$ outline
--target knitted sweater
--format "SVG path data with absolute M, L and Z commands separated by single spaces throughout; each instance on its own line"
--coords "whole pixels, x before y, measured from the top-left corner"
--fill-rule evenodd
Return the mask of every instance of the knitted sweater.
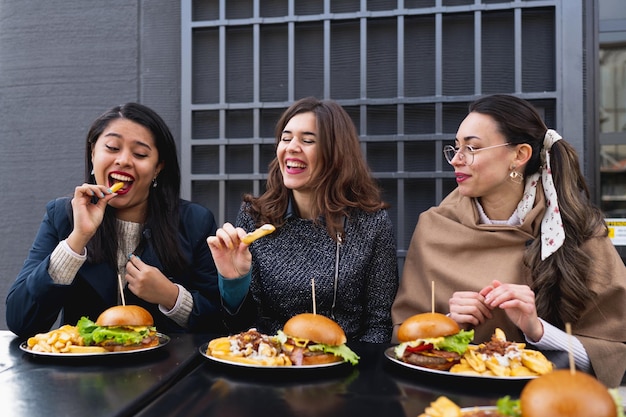
M 252 256 L 252 279 L 249 296 L 246 300 L 250 314 L 239 322 L 240 327 L 255 326 L 261 331 L 270 334 L 275 334 L 291 316 L 305 312 L 313 312 L 312 279 L 315 283 L 315 295 L 316 313 L 334 318 L 346 333 L 348 339 L 382 343 L 390 341 L 392 329 L 390 311 L 398 286 L 396 248 L 392 224 L 385 209 L 374 213 L 356 212 L 346 220 L 344 241 L 339 245 L 339 264 L 336 295 L 335 290 L 335 267 L 337 244 L 328 234 L 325 228 L 309 220 L 302 219 L 289 212 L 286 223 L 272 234 L 251 244 L 250 249 Z M 254 221 L 245 209 L 245 203 L 239 214 L 236 224 L 249 232 L 255 229 Z M 245 315 L 246 307 L 238 312 Z M 337 303 L 332 308 L 334 297 Z

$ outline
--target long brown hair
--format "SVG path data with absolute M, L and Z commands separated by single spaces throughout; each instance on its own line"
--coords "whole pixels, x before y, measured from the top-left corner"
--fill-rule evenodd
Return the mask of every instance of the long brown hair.
M 531 286 L 535 293 L 537 311 L 540 317 L 563 329 L 566 322 L 575 323 L 580 316 L 585 304 L 595 296 L 588 288 L 589 275 L 592 259 L 581 249 L 581 245 L 590 238 L 608 233 L 602 212 L 592 204 L 587 184 L 581 171 L 578 156 L 574 148 L 564 140 L 554 142 L 550 151 L 551 169 L 566 238 L 563 246 L 545 260 L 541 261 L 541 239 L 537 238 L 528 246 L 524 258 L 525 265 L 530 268 L 532 280 Z M 490 116 L 497 122 L 500 131 L 510 143 L 516 144 L 527 143 L 532 147 L 532 156 L 526 167 L 524 175 L 529 176 L 541 170 L 541 152 L 547 128 L 536 109 L 528 102 L 513 96 L 503 95 L 492 95 L 480 99 L 470 105 L 470 112 L 476 112 Z
M 318 132 L 318 167 L 313 174 L 314 192 L 313 217 L 317 223 L 320 217 L 324 218 L 326 230 L 334 240 L 338 233 L 343 234 L 344 217 L 349 217 L 351 210 L 356 209 L 372 212 L 389 207 L 381 198 L 380 190 L 372 176 L 360 149 L 359 138 L 353 121 L 344 109 L 333 100 L 319 100 L 313 97 L 306 97 L 295 102 L 283 113 L 276 126 L 275 135 L 275 149 L 277 148 L 286 124 L 297 114 L 311 112 L 316 116 Z M 249 210 L 259 225 L 265 223 L 271 223 L 277 226 L 284 224 L 284 216 L 287 209 L 291 191 L 285 187 L 277 158 L 275 157 L 269 165 L 266 192 L 257 198 L 249 194 L 244 195 L 244 201 L 251 203 Z

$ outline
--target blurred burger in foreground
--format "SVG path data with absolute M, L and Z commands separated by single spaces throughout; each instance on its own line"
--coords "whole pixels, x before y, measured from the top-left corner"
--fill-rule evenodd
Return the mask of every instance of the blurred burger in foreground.
M 100 346 L 109 351 L 120 351 L 133 350 L 157 346 L 159 342 L 152 315 L 142 307 L 134 305 L 113 306 L 102 312 L 95 322 L 86 317 L 82 317 L 77 324 L 77 328 L 86 346 Z
M 437 370 L 448 370 L 454 365 L 458 363 L 468 347 L 474 336 L 474 331 L 461 330 L 455 321 L 441 313 L 422 313 L 410 317 L 401 324 L 398 330 L 398 339 L 401 343 L 395 348 L 396 358 L 410 364 Z
M 360 358 L 346 344 L 347 338 L 342 328 L 333 320 L 322 315 L 309 313 L 303 313 L 294 316 L 287 321 L 277 336 L 281 343 L 283 351 L 289 356 L 292 364 L 297 366 L 315 365 L 342 361 L 349 362 L 355 366 Z
M 616 403 L 617 396 L 612 395 L 607 388 L 595 378 L 588 374 L 581 372 L 573 372 L 565 369 L 560 369 L 530 381 L 523 389 L 520 396 L 521 417 L 572 417 L 577 416 L 612 417 L 623 416 L 620 403 Z
M 608 389 L 596 379 L 589 374 L 562 369 L 539 377 L 528 382 L 521 391 L 520 399 L 514 400 L 508 396 L 498 399 L 496 407 L 476 407 L 475 409 L 463 410 L 446 397 L 440 397 L 435 401 L 431 403 L 419 417 L 483 417 L 487 416 L 498 417 L 625 417 L 617 389 Z

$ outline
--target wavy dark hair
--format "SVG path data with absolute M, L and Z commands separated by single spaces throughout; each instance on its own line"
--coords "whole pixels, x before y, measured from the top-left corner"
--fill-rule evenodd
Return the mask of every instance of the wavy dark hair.
M 148 199 L 148 211 L 142 239 L 150 238 L 166 275 L 175 275 L 185 270 L 187 265 L 185 257 L 179 246 L 179 240 L 180 174 L 176 144 L 168 126 L 156 112 L 146 106 L 136 103 L 127 103 L 109 109 L 93 122 L 87 134 L 85 154 L 85 179 L 87 183 L 95 184 L 95 177 L 91 174 L 93 167 L 91 156 L 93 147 L 100 136 L 113 120 L 126 119 L 141 125 L 151 132 L 159 155 L 159 162 L 163 162 L 163 168 L 158 174 L 156 187 L 150 187 Z M 106 262 L 116 268 L 118 243 L 116 228 L 115 208 L 107 206 L 102 224 L 88 243 L 88 256 L 90 261 L 96 263 Z
M 284 128 L 295 115 L 310 112 L 316 116 L 318 133 L 318 165 L 313 174 L 314 196 L 313 218 L 319 223 L 319 218 L 323 216 L 326 230 L 334 240 L 338 234 L 344 234 L 344 218 L 349 216 L 351 210 L 358 209 L 368 212 L 373 212 L 389 206 L 381 198 L 380 188 L 372 177 L 368 166 L 362 155 L 358 134 L 352 120 L 346 111 L 339 104 L 332 100 L 322 100 L 312 97 L 307 97 L 294 102 L 280 117 L 275 130 L 275 150 L 280 142 Z M 291 191 L 284 186 L 278 160 L 275 156 L 269 165 L 268 176 L 265 192 L 257 198 L 249 194 L 244 195 L 244 201 L 250 202 L 249 211 L 256 220 L 258 225 L 265 223 L 271 223 L 277 226 L 284 224 L 284 216 L 287 209 Z
M 606 236 L 608 232 L 602 212 L 591 202 L 589 190 L 581 170 L 578 156 L 574 148 L 563 139 L 553 143 L 550 153 L 551 169 L 566 237 L 563 246 L 545 260 L 541 261 L 541 239 L 537 238 L 528 246 L 524 256 L 524 263 L 530 269 L 532 280 L 531 287 L 535 292 L 537 312 L 539 316 L 562 329 L 567 322 L 575 323 L 580 316 L 586 303 L 595 296 L 588 288 L 590 266 L 593 260 L 581 249 L 581 245 L 590 238 L 602 235 Z M 491 95 L 479 99 L 470 105 L 469 111 L 491 116 L 497 123 L 500 133 L 504 135 L 507 142 L 515 144 L 529 144 L 532 148 L 532 155 L 523 173 L 527 177 L 541 170 L 542 166 L 541 155 L 545 134 L 548 129 L 537 111 L 528 101 L 510 95 Z

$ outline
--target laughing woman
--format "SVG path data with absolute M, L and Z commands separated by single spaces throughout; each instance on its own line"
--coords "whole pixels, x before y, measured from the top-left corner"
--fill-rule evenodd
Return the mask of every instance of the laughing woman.
M 165 122 L 152 110 L 140 104 L 130 103 L 111 109 L 94 121 L 87 135 L 85 183 L 75 188 L 73 197 L 59 198 L 48 203 L 41 226 L 23 267 L 9 291 L 6 302 L 6 318 L 9 329 L 20 336 L 29 336 L 50 330 L 61 312 L 61 323 L 75 325 L 82 315 L 94 320 L 107 308 L 120 303 L 119 280 L 124 287 L 125 303 L 141 305 L 153 315 L 157 330 L 165 332 L 192 331 L 223 331 L 216 269 L 205 243 L 207 237 L 215 233 L 216 225 L 212 213 L 202 206 L 179 199 L 180 175 L 175 142 Z
M 275 334 L 291 316 L 305 312 L 315 312 L 335 319 L 344 330 L 349 340 L 385 342 L 391 338 L 390 308 L 398 286 L 396 252 L 392 225 L 378 189 L 361 154 L 357 132 L 348 114 L 336 102 L 305 98 L 295 103 L 283 114 L 276 128 L 276 158 L 270 163 L 266 192 L 259 197 L 246 195 L 235 226 L 227 223 L 207 240 L 220 274 L 220 288 L 226 309 L 233 315 L 231 330 L 255 326 L 264 333 Z M 246 234 L 265 223 L 276 225 L 275 232 L 248 245 L 241 240 Z M 312 281 L 316 290 L 313 298 Z

